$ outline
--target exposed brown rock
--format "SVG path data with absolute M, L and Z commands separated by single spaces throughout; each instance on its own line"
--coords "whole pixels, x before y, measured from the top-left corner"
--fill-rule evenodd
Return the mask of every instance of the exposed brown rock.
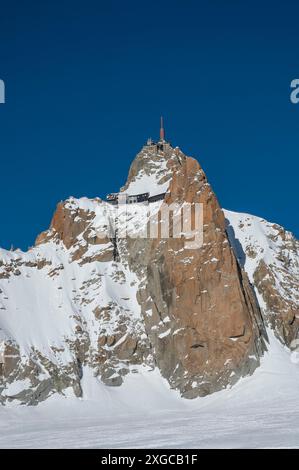
M 44 354 L 33 347 L 26 360 L 21 359 L 17 344 L 11 343 L 14 353 L 9 355 L 6 348 L 0 374 L 0 396 L 2 401 L 16 399 L 5 395 L 5 385 L 28 376 L 32 385 L 29 391 L 25 390 L 16 398 L 27 404 L 35 404 L 56 392 L 63 393 L 66 388 L 72 387 L 76 396 L 81 396 L 81 379 L 85 365 L 92 368 L 95 375 L 108 386 L 120 386 L 129 372 L 137 369 L 136 364 L 156 365 L 172 387 L 178 389 L 184 397 L 192 398 L 208 394 L 233 384 L 241 377 L 254 371 L 265 348 L 266 335 L 260 310 L 250 282 L 237 261 L 227 236 L 224 215 L 202 169 L 196 160 L 185 156 L 179 149 L 166 144 L 162 152 L 153 146 L 143 148 L 132 164 L 124 191 L 142 174 L 155 176 L 159 183 L 169 182 L 169 188 L 165 197 L 165 204 L 203 203 L 203 245 L 195 250 L 186 247 L 187 237 L 173 238 L 173 222 L 169 238 L 162 239 L 160 230 L 158 238 L 119 238 L 105 232 L 106 221 L 100 229 L 94 230 L 95 212 L 83 209 L 71 199 L 58 205 L 49 230 L 37 238 L 36 247 L 53 241 L 63 252 L 62 261 L 43 258 L 12 258 L 9 262 L 0 264 L 0 276 L 3 280 L 24 275 L 23 270 L 36 270 L 55 286 L 54 296 L 59 304 L 64 292 L 63 277 L 71 265 L 70 288 L 71 310 L 68 314 L 73 326 L 63 339 L 63 347 L 50 346 L 54 356 Z M 297 311 L 285 301 L 275 297 L 273 276 L 268 267 L 261 264 L 255 278 L 257 287 L 276 316 L 273 325 L 288 344 L 298 330 Z M 105 296 L 114 282 L 119 286 L 120 293 Z M 70 354 L 65 366 L 58 366 L 65 350 Z M 249 247 L 247 255 L 253 259 L 256 255 L 255 249 Z M 97 199 L 95 211 L 106 204 Z M 76 270 L 82 270 L 87 273 L 83 280 Z M 137 287 L 138 307 L 133 301 Z M 61 301 L 59 312 L 64 315 L 64 306 Z M 99 267 L 108 265 L 104 275 Z M 0 301 L 7 299 L 3 291 Z M 41 378 L 42 372 L 46 371 L 46 377 Z M 131 276 L 126 275 L 126 268 Z
M 271 267 L 267 266 L 265 262 L 261 260 L 254 274 L 255 285 L 262 296 L 266 306 L 267 306 L 267 311 L 265 312 L 268 323 L 269 323 L 279 339 L 288 346 L 291 346 L 292 341 L 298 337 L 299 327 L 299 309 L 298 304 L 296 304 L 289 298 L 284 297 L 277 288 L 275 278 Z M 299 292 L 299 283 L 298 285 L 298 294 Z
M 167 148 L 165 156 L 172 174 L 170 194 L 166 199 L 167 204 L 177 202 L 203 203 L 204 213 L 204 246 L 195 250 L 185 249 L 185 239 L 130 240 L 127 251 L 134 254 L 129 260 L 132 270 L 140 271 L 140 265 L 144 268 L 145 279 L 138 294 L 138 298 L 143 312 L 147 333 L 154 350 L 154 355 L 157 365 L 173 387 L 179 388 L 184 396 L 191 397 L 211 393 L 235 382 L 237 377 L 252 372 L 259 364 L 259 357 L 265 348 L 263 339 L 264 329 L 260 311 L 246 275 L 240 270 L 227 238 L 223 213 L 197 161 L 186 157 L 177 149 Z M 136 175 L 136 170 L 131 169 L 130 174 Z M 138 167 L 138 156 L 133 165 Z

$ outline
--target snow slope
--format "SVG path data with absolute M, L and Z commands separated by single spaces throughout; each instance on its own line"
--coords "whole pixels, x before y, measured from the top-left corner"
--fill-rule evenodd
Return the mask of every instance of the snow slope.
M 96 378 L 90 368 L 85 368 L 82 381 L 83 399 L 74 398 L 71 389 L 65 392 L 65 397 L 55 395 L 37 407 L 17 407 L 12 403 L 0 409 L 0 448 L 112 448 L 116 447 L 199 448 L 262 448 L 267 447 L 299 448 L 299 407 L 298 400 L 299 378 L 299 365 L 297 356 L 275 338 L 272 330 L 268 328 L 269 342 L 268 351 L 261 360 L 261 365 L 251 377 L 243 378 L 233 387 L 203 398 L 188 400 L 181 398 L 177 392 L 170 389 L 168 384 L 160 375 L 157 369 L 153 370 L 146 366 L 138 366 L 136 372 L 129 375 L 121 387 L 107 387 Z M 235 232 L 230 237 L 235 240 L 235 249 L 251 280 L 261 258 L 271 265 L 280 262 L 275 258 L 280 250 L 270 236 L 277 235 L 277 228 L 262 219 L 246 214 L 239 214 L 226 211 L 226 216 Z M 257 257 L 253 258 L 247 255 L 248 247 L 254 247 Z M 263 300 L 258 292 L 256 293 L 262 305 Z M 24 384 L 13 383 L 15 388 Z M 292 264 L 296 270 L 296 258 Z
M 36 407 L 0 407 L 0 448 L 122 448 L 126 447 L 159 448 L 260 448 L 268 447 L 299 448 L 299 408 L 298 403 L 299 365 L 292 362 L 290 352 L 279 343 L 270 333 L 271 345 L 268 352 L 262 359 L 262 365 L 252 376 L 243 379 L 231 389 L 191 401 L 180 398 L 176 392 L 170 390 L 166 382 L 159 375 L 157 371 L 150 372 L 145 370 L 136 375 L 132 374 L 121 388 L 108 388 L 95 381 L 93 377 L 89 377 L 84 384 L 86 400 L 54 397 Z

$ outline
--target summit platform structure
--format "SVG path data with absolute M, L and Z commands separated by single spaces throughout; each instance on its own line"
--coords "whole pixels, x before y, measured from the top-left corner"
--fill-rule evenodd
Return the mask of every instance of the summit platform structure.
M 150 197 L 150 192 L 141 193 L 139 194 L 129 195 L 124 192 L 119 193 L 111 193 L 106 196 L 106 200 L 111 204 L 115 205 L 122 204 L 145 203 L 150 203 L 165 199 L 164 198 L 167 193 L 156 194 Z M 162 155 L 166 151 L 171 149 L 171 144 L 165 140 L 165 134 L 164 121 L 162 116 L 160 122 L 160 126 L 159 141 L 155 142 L 150 138 L 148 139 L 146 145 L 143 147 L 149 149 L 151 153 L 158 155 Z M 150 191 L 150 188 L 147 189 Z

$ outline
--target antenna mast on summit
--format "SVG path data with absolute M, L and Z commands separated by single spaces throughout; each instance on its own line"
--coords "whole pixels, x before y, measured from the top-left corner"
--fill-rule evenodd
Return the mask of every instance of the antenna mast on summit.
M 160 126 L 160 140 L 161 142 L 165 141 L 165 136 L 164 123 L 163 118 L 161 115 Z

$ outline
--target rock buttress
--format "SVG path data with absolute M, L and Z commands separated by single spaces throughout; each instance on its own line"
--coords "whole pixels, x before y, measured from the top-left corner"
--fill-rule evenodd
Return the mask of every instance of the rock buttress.
M 185 156 L 178 148 L 174 149 L 168 147 L 164 153 L 164 157 L 167 161 L 168 177 L 171 173 L 170 185 L 165 200 L 166 204 L 180 203 L 203 203 L 204 245 L 197 249 L 185 248 L 185 238 L 129 239 L 120 242 L 131 269 L 139 274 L 141 281 L 138 297 L 144 319 L 146 331 L 153 349 L 155 361 L 161 372 L 173 388 L 179 389 L 182 395 L 189 398 L 201 396 L 214 392 L 234 383 L 242 376 L 252 373 L 259 364 L 259 358 L 265 349 L 264 339 L 266 335 L 259 307 L 248 279 L 237 263 L 226 233 L 224 215 L 202 169 L 196 160 Z M 138 158 L 145 159 L 142 153 L 132 164 L 138 169 Z M 135 178 L 138 172 L 131 168 L 130 174 Z M 155 158 L 155 153 L 149 156 L 149 161 Z M 163 154 L 159 153 L 159 159 L 163 158 Z M 130 177 L 126 187 L 130 186 Z

